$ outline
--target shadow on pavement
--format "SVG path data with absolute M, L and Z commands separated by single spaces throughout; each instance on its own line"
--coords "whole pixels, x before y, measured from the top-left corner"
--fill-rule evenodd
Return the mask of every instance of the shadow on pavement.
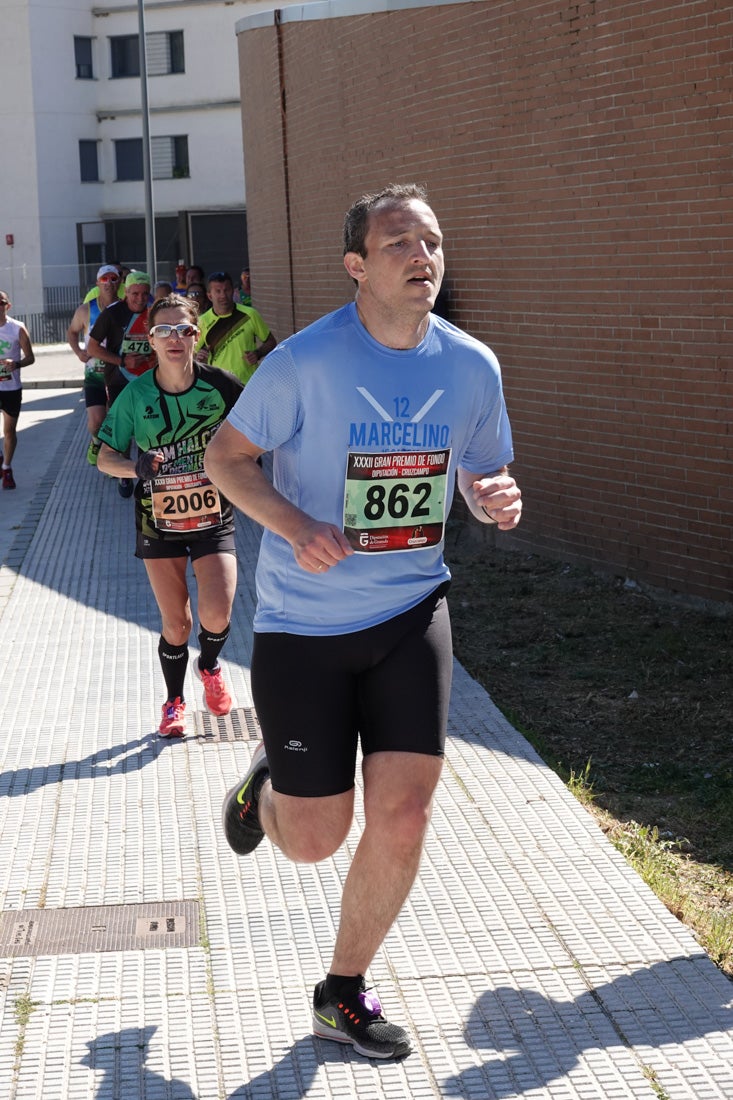
M 582 1053 L 623 1046 L 638 1065 L 640 1076 L 653 1070 L 637 1052 L 663 1044 L 686 1043 L 718 1031 L 725 1032 L 733 1025 L 732 1003 L 696 1004 L 690 989 L 697 960 L 683 957 L 636 970 L 588 991 L 573 1001 L 555 1001 L 528 989 L 501 987 L 481 995 L 466 1024 L 464 1034 L 467 1044 L 475 1049 L 502 1053 L 443 1082 L 442 1096 L 484 1096 L 504 1100 L 564 1079 L 578 1064 Z
M 129 1028 L 116 1032 L 110 1032 L 86 1043 L 90 1053 L 81 1060 L 81 1064 L 95 1070 L 103 1071 L 104 1075 L 95 1095 L 95 1100 L 121 1100 L 146 1097 L 173 1097 L 177 1100 L 198 1100 L 188 1085 L 179 1079 L 169 1080 L 158 1073 L 147 1068 L 145 1062 L 150 1042 L 157 1029 L 156 1025 L 142 1028 Z
M 170 740 L 159 737 L 157 732 L 152 732 L 144 737 L 124 743 L 100 749 L 80 760 L 69 760 L 56 764 L 40 765 L 36 767 L 25 767 L 0 773 L 0 797 L 13 797 L 24 796 L 48 785 L 58 783 L 68 779 L 95 778 L 106 778 L 142 770 L 146 766 L 158 759 L 164 750 L 176 743 L 183 743 L 180 739 Z

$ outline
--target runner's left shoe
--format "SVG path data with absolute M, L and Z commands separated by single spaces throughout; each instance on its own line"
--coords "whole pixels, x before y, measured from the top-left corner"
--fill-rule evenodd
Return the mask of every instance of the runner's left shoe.
M 6 490 L 11 490 L 16 488 L 16 484 L 13 477 L 12 469 L 9 467 L 2 469 L 2 488 Z
M 128 498 L 133 494 L 134 486 L 132 479 L 123 478 L 118 480 L 118 491 L 121 497 Z
M 195 673 L 203 683 L 204 691 L 204 702 L 209 711 L 216 716 L 223 716 L 231 712 L 232 706 L 232 700 L 224 681 L 222 671 L 220 667 L 210 671 L 200 668 L 198 662 L 194 667 Z
M 390 1023 L 383 1016 L 379 999 L 373 991 L 367 989 L 363 976 L 354 985 L 353 991 L 348 993 L 342 988 L 341 995 L 325 996 L 326 981 L 321 981 L 315 988 L 313 1002 L 313 1031 L 318 1037 L 351 1044 L 358 1053 L 370 1058 L 383 1059 L 399 1059 L 410 1053 L 412 1046 L 410 1038 L 406 1030 Z

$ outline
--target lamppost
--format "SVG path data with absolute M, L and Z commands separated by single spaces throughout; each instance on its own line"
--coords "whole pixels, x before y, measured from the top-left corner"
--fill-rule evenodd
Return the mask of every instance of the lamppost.
M 139 55 L 143 140 L 143 169 L 144 191 L 146 256 L 147 272 L 150 276 L 152 286 L 157 278 L 156 272 L 157 266 L 152 187 L 151 147 L 150 138 L 146 51 L 144 0 L 138 0 L 139 46 Z

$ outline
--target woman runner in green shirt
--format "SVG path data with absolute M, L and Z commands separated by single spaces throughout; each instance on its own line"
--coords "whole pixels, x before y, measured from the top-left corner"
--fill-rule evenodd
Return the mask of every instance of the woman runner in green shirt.
M 228 372 L 194 363 L 193 354 L 198 334 L 198 309 L 193 301 L 171 293 L 149 307 L 149 340 L 158 365 L 126 386 L 110 409 L 100 431 L 99 470 L 119 478 L 138 477 L 135 490 L 136 556 L 142 559 L 163 620 L 158 650 L 167 692 L 158 732 L 164 737 L 183 736 L 185 729 L 185 678 L 188 662 L 188 641 L 193 624 L 187 569 L 189 556 L 197 582 L 200 656 L 194 669 L 204 685 L 204 701 L 211 714 L 226 715 L 233 704 L 217 660 L 228 636 L 237 573 L 232 505 L 205 476 L 203 461 L 205 448 L 240 394 L 243 385 Z M 140 452 L 136 462 L 124 455 L 134 439 Z

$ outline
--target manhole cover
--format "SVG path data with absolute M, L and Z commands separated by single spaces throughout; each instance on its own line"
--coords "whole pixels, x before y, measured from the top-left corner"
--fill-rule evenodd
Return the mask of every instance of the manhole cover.
M 197 739 L 208 743 L 221 742 L 248 741 L 258 741 L 262 739 L 259 723 L 254 708 L 234 708 L 227 716 L 217 717 L 206 711 L 197 711 L 194 715 L 194 725 Z
M 163 949 L 172 947 L 183 948 L 195 946 L 199 943 L 199 903 L 195 901 L 177 901 L 80 908 L 26 910 L 0 913 L 0 957 L 10 957 L 109 952 L 148 948 Z

